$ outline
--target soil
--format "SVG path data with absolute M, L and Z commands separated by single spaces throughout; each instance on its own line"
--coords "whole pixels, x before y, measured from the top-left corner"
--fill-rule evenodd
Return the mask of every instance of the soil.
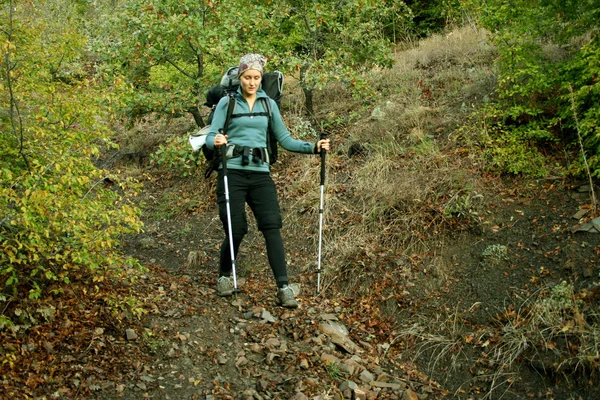
M 126 240 L 126 252 L 140 259 L 149 269 L 135 286 L 151 311 L 139 323 L 130 321 L 136 337 L 123 343 L 138 347 L 143 358 L 114 384 L 107 384 L 98 397 L 104 399 L 307 399 L 375 398 L 380 399 L 523 399 L 527 398 L 580 399 L 600 398 L 596 371 L 552 370 L 552 358 L 540 355 L 537 363 L 516 361 L 510 373 L 498 374 L 482 360 L 492 357 L 506 310 L 517 309 L 538 291 L 565 281 L 597 294 L 600 233 L 571 232 L 578 221 L 572 216 L 589 201 L 589 193 L 576 190 L 581 185 L 560 180 L 523 181 L 493 179 L 494 191 L 487 199 L 479 222 L 469 229 L 447 234 L 438 250 L 415 263 L 411 280 L 399 284 L 398 295 L 378 299 L 340 294 L 335 283 L 316 295 L 316 275 L 297 266 L 314 264 L 315 254 L 303 254 L 301 237 L 287 237 L 288 253 L 293 253 L 290 278 L 301 285 L 300 308 L 291 311 L 275 305 L 275 287 L 260 235 L 253 227 L 243 245 L 238 262 L 239 294 L 225 299 L 216 296 L 217 255 L 223 232 L 211 199 L 185 213 L 156 218 L 160 195 L 179 183 L 163 178 L 146 183 L 143 196 L 146 232 Z M 283 200 L 284 211 L 293 208 Z M 426 327 L 438 326 L 437 333 Z

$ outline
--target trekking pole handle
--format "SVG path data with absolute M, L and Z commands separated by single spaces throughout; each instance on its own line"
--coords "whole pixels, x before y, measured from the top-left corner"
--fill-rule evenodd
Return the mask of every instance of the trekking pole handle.
M 325 184 L 325 165 L 326 151 L 322 150 L 320 152 L 321 161 L 320 180 L 320 184 L 321 186 Z
M 226 156 L 227 150 L 227 146 L 226 144 L 220 146 L 221 160 L 222 162 L 223 172 L 226 176 L 227 174 L 227 165 Z M 223 135 L 225 135 L 224 131 L 223 129 L 219 129 L 219 133 Z
M 321 162 L 320 181 L 321 186 L 323 186 L 325 182 L 325 165 L 326 151 L 321 148 L 320 151 Z M 320 136 L 320 140 L 325 139 L 326 135 L 327 134 L 323 133 Z

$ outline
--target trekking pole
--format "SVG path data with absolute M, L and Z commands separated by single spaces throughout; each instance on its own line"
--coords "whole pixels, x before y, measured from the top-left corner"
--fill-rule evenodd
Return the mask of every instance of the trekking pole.
M 321 275 L 322 244 L 323 215 L 324 213 L 324 196 L 325 174 L 325 162 L 326 152 L 322 148 L 320 151 L 321 162 L 320 181 L 320 197 L 319 220 L 319 233 L 318 256 L 318 265 L 317 272 L 318 276 L 317 281 L 317 295 L 320 293 Z M 320 139 L 324 139 L 324 135 L 322 132 Z
M 230 253 L 232 268 L 234 288 L 234 293 L 240 292 L 237 286 L 236 269 L 234 247 L 232 229 L 230 202 L 228 183 L 227 168 L 227 159 L 226 155 L 227 151 L 227 146 L 222 144 L 221 149 L 221 154 L 223 169 L 223 175 L 225 196 L 226 204 L 227 224 L 229 241 L 230 249 Z M 219 132 L 223 134 L 222 128 Z

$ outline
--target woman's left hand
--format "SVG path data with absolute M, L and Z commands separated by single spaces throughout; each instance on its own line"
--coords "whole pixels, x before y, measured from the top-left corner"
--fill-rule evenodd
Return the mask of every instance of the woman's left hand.
M 326 150 L 324 151 L 329 152 L 330 148 L 330 139 L 322 139 L 317 142 L 317 153 L 320 153 L 321 150 Z

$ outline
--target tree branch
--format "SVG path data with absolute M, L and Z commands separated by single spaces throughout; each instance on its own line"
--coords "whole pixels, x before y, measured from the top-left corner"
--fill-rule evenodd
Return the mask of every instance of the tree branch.
M 185 76 L 193 80 L 195 79 L 194 77 L 186 72 L 172 61 L 165 55 L 165 61 L 170 64 L 174 67 L 181 73 Z

